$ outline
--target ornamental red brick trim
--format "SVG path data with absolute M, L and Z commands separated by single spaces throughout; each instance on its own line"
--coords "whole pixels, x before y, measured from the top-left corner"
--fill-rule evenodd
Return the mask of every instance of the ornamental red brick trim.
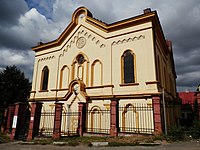
M 110 116 L 111 114 L 110 118 L 111 116 L 110 129 L 110 136 L 118 136 L 119 126 L 119 112 L 118 114 L 119 110 L 118 112 L 119 104 L 118 99 L 111 99 L 110 108 Z
M 44 103 L 38 102 L 33 102 L 31 105 L 31 113 L 30 117 L 29 130 L 28 134 L 27 141 L 29 141 L 35 138 L 33 137 L 38 134 L 39 130 L 39 127 L 41 114 L 42 104 Z
M 161 134 L 162 132 L 162 127 L 161 116 L 160 97 L 156 96 L 158 97 L 154 97 L 152 98 L 153 102 L 153 106 L 154 120 L 154 128 L 155 134 Z
M 83 102 L 79 102 L 81 103 L 77 103 L 79 104 L 78 107 L 79 114 L 78 125 L 78 131 L 80 136 L 83 136 L 83 133 L 85 130 L 86 114 L 86 108 L 87 104 Z
M 11 140 L 17 139 L 19 134 L 20 129 L 23 128 L 25 120 L 25 118 L 23 116 L 24 113 L 26 113 L 26 109 L 27 105 L 26 103 L 15 103 L 14 118 L 13 116 L 12 131 L 10 137 Z
M 62 117 L 62 113 L 63 103 L 56 102 L 55 105 L 55 111 L 54 124 L 54 128 L 52 138 L 55 140 L 57 140 L 61 138 L 61 127 Z
M 12 131 L 10 131 L 12 128 L 12 123 L 14 114 L 15 106 L 16 105 L 10 105 L 7 109 L 4 114 L 5 119 L 6 118 L 5 122 L 5 126 L 3 130 L 4 133 L 8 133 Z

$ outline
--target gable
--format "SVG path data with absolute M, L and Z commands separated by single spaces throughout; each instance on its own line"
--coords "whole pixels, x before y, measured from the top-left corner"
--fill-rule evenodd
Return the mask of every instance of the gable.
M 72 39 L 77 37 L 79 36 L 74 36 L 73 38 L 71 37 L 77 33 L 82 33 L 82 31 L 78 30 L 82 27 L 86 28 L 92 32 L 100 36 L 105 39 L 108 39 L 116 35 L 112 33 L 117 32 L 121 30 L 124 30 L 131 27 L 135 27 L 135 30 L 140 30 L 140 28 L 144 28 L 143 24 L 148 23 L 154 24 L 159 28 L 155 30 L 157 30 L 163 39 L 165 41 L 159 21 L 157 15 L 156 11 L 145 13 L 141 15 L 127 19 L 110 24 L 107 24 L 94 18 L 93 18 L 92 14 L 88 9 L 84 7 L 80 7 L 73 13 L 71 22 L 61 35 L 54 41 L 53 41 L 46 43 L 42 43 L 40 42 L 38 46 L 32 47 L 32 51 L 39 52 L 43 50 L 48 50 L 46 49 L 52 48 L 59 47 L 59 49 L 62 49 L 64 45 L 62 44 L 66 43 L 65 41 L 69 40 L 73 41 L 68 42 L 69 43 L 74 42 Z M 152 27 L 152 24 L 147 26 Z M 138 29 L 137 26 L 142 26 Z M 91 37 L 89 33 L 88 35 L 86 36 Z M 96 42 L 99 43 L 98 39 Z M 55 49 L 58 50 L 58 48 Z

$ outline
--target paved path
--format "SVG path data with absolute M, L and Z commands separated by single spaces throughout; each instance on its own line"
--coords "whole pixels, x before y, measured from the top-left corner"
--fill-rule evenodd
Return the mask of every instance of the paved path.
M 0 144 L 0 150 L 200 150 L 200 141 L 194 140 L 196 141 L 185 142 L 169 143 L 164 145 L 156 146 L 132 146 L 114 147 L 96 147 L 78 146 L 75 147 L 65 146 L 45 145 L 24 145 L 13 143 L 8 143 Z

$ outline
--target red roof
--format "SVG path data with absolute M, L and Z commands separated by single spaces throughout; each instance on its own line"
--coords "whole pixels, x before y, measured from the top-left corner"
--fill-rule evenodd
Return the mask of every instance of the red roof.
M 195 99 L 195 92 L 179 92 L 178 94 L 179 96 L 182 100 L 182 104 L 187 104 L 187 103 L 191 104 L 194 103 Z

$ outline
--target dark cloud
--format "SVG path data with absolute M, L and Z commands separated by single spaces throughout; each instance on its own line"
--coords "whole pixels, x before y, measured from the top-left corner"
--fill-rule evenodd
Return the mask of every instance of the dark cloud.
M 175 65 L 177 76 L 177 82 L 178 90 L 180 91 L 186 89 L 196 90 L 197 85 L 200 83 L 200 58 L 199 60 L 200 52 L 200 41 L 199 43 L 200 35 L 200 30 L 199 26 L 200 22 L 200 4 L 198 0 L 188 1 L 186 1 L 182 0 L 184 1 L 175 1 L 177 2 L 173 4 L 175 5 L 168 4 L 168 8 L 160 10 L 160 8 L 158 9 L 158 13 L 161 17 L 160 18 L 162 21 L 164 32 L 167 38 L 171 39 L 173 43 L 173 47 L 174 55 Z M 165 10 L 168 13 L 164 13 Z
M 196 87 L 199 86 L 195 84 L 200 82 L 200 76 L 199 78 L 200 71 L 195 71 L 197 72 L 186 73 L 186 75 L 183 74 L 182 76 L 181 74 L 177 80 L 177 85 L 180 86 L 191 87 L 189 86 L 193 87 L 191 86 L 196 85 Z
M 0 46 L 2 49 L 6 47 L 7 48 L 11 48 L 17 50 L 25 50 L 30 49 L 30 45 L 32 45 L 36 43 L 36 42 L 38 42 L 33 39 L 34 40 L 26 40 L 30 38 L 26 36 L 33 36 L 31 35 L 25 35 L 21 32 L 18 31 L 20 30 L 13 30 L 12 28 L 0 27 Z
M 28 8 L 26 4 L 23 0 L 11 0 L 13 1 L 7 0 L 0 0 L 0 25 L 3 26 L 9 26 L 17 23 L 18 22 L 18 18 L 28 10 Z

